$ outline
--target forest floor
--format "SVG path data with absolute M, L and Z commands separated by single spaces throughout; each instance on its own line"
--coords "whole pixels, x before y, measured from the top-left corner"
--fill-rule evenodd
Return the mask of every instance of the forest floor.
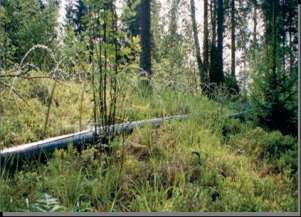
M 249 121 L 243 122 L 227 119 L 226 116 L 234 112 L 229 105 L 211 100 L 204 96 L 165 90 L 157 92 L 148 97 L 143 97 L 137 92 L 131 93 L 131 99 L 122 105 L 122 112 L 118 113 L 121 122 L 129 120 L 138 120 L 177 114 L 192 114 L 188 120 L 165 123 L 159 127 L 148 126 L 134 130 L 132 134 L 116 137 L 112 143 L 113 151 L 111 155 L 101 153 L 93 146 L 79 154 L 71 145 L 67 151 L 57 150 L 52 158 L 46 164 L 32 163 L 12 176 L 2 173 L 0 180 L 0 211 L 195 211 L 199 212 L 214 211 L 298 211 L 297 184 L 297 173 L 290 170 L 281 163 L 281 156 L 276 162 L 267 157 L 267 148 L 276 143 L 297 143 L 294 139 L 277 132 L 267 132 Z M 20 90 L 26 101 L 14 95 L 9 96 L 9 90 L 2 90 L 0 100 L 0 148 L 12 146 L 85 129 L 92 120 L 92 99 L 88 89 L 82 97 L 83 83 L 71 82 L 59 83 L 56 89 L 46 132 L 44 126 L 52 83 L 48 81 L 21 80 L 16 83 L 16 90 Z

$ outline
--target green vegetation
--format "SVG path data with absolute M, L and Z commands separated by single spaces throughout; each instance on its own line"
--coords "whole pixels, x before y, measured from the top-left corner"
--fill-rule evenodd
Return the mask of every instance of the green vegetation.
M 297 207 L 297 197 L 295 193 L 297 189 L 296 170 L 297 164 L 296 157 L 290 154 L 297 146 L 295 139 L 277 132 L 269 133 L 249 123 L 242 123 L 237 120 L 227 120 L 222 114 L 230 113 L 228 109 L 203 97 L 171 93 L 163 94 L 162 101 L 158 102 L 156 95 L 149 99 L 135 97 L 135 105 L 130 108 L 132 115 L 131 119 L 140 119 L 159 115 L 158 111 L 164 111 L 168 114 L 175 113 L 191 112 L 193 117 L 189 120 L 167 123 L 158 128 L 146 127 L 136 130 L 131 134 L 116 138 L 112 143 L 113 151 L 112 155 L 105 154 L 92 147 L 79 154 L 71 147 L 66 151 L 57 151 L 47 165 L 31 165 L 19 172 L 12 178 L 2 177 L 0 203 L 3 210 L 12 211 L 49 211 L 53 210 L 62 211 L 295 211 Z M 288 151 L 281 154 L 283 148 Z
M 103 134 L 96 133 L 95 142 L 79 152 L 71 143 L 66 150 L 57 150 L 46 162 L 28 161 L 16 170 L 0 170 L 0 211 L 65 212 L 127 211 L 262 212 L 298 212 L 298 206 L 297 75 L 297 44 L 296 1 L 244 0 L 203 0 L 201 6 L 195 1 L 170 0 L 164 10 L 159 0 L 96 1 L 88 0 L 67 1 L 65 7 L 66 15 L 63 23 L 58 23 L 60 0 L 0 0 L 0 150 L 98 126 L 104 127 Z M 189 119 L 166 122 L 157 127 L 149 125 L 118 136 L 109 133 L 106 126 L 129 121 L 148 119 L 189 113 Z M 233 119 L 228 116 L 238 112 L 246 112 L 242 119 Z M 203 17 L 199 16 L 200 10 L 206 10 Z M 200 34 L 200 20 L 204 28 Z

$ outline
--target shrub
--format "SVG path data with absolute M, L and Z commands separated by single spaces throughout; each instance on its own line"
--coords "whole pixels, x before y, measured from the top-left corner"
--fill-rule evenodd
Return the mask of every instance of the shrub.
M 297 170 L 297 153 L 298 149 L 297 142 L 295 138 L 291 136 L 285 135 L 278 131 L 274 131 L 269 133 L 258 127 L 254 129 L 250 129 L 249 127 L 243 127 L 240 133 L 234 134 L 232 129 L 232 133 L 229 137 L 228 144 L 229 145 L 240 153 L 253 156 L 256 160 L 265 160 L 269 163 L 273 165 L 273 168 L 279 171 L 283 171 L 284 169 L 288 169 L 292 170 L 293 175 Z M 236 125 L 231 125 L 227 127 L 230 128 L 235 128 Z
M 298 149 L 297 142 L 295 138 L 290 136 L 285 135 L 287 136 L 282 135 L 279 131 L 274 131 L 276 132 L 269 133 L 267 137 L 265 137 L 264 145 L 262 150 L 262 154 L 266 156 L 266 157 L 278 170 L 282 170 L 286 168 L 291 169 L 294 174 L 297 170 L 297 160 L 298 158 L 297 153 Z

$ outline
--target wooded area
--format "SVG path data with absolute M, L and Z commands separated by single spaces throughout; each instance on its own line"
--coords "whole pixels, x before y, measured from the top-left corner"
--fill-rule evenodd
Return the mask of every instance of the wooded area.
M 44 212 L 65 211 L 162 211 L 227 212 L 298 211 L 298 0 L 0 0 L 0 187 L 0 211 L 40 211 Z M 43 163 L 38 159 L 24 161 L 11 171 L 7 159 L 22 156 L 35 156 L 47 152 L 51 153 Z

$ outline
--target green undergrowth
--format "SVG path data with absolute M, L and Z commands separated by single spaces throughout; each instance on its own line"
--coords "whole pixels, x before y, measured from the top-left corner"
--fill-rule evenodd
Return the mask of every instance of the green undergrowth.
M 31 165 L 9 177 L 3 175 L 0 181 L 0 210 L 7 211 L 188 211 L 206 212 L 213 211 L 297 211 L 297 140 L 289 136 L 285 136 L 278 132 L 267 132 L 249 122 L 242 123 L 238 120 L 230 120 L 225 117 L 232 112 L 223 105 L 201 96 L 181 94 L 165 91 L 165 93 L 155 93 L 151 96 L 142 98 L 138 94 L 132 96 L 131 102 L 124 107 L 122 111 L 129 121 L 176 114 L 190 113 L 191 117 L 187 120 L 167 122 L 159 127 L 146 126 L 135 130 L 131 134 L 116 137 L 112 144 L 113 151 L 111 155 L 101 152 L 93 146 L 79 154 L 71 145 L 67 151 L 56 151 L 53 158 L 48 161 L 46 165 L 39 164 Z
M 88 82 L 66 81 L 61 81 L 57 82 L 52 99 L 51 94 L 54 81 L 49 79 L 17 79 L 14 84 L 14 91 L 11 92 L 9 88 L 0 89 L 0 149 L 3 148 L 36 141 L 50 137 L 57 136 L 85 129 L 92 124 L 93 120 L 92 116 L 93 112 L 93 98 L 91 84 Z M 189 114 L 198 109 L 202 109 L 201 115 L 206 115 L 217 106 L 222 108 L 216 112 L 225 112 L 231 114 L 218 104 L 211 101 L 202 96 L 191 96 L 190 94 L 176 93 L 168 90 L 162 91 L 158 90 L 154 90 L 153 94 L 145 96 L 140 93 L 144 91 L 137 89 L 136 84 L 132 80 L 129 86 L 134 86 L 134 88 L 124 87 L 128 89 L 126 93 L 120 93 L 116 118 L 116 122 L 121 122 L 139 120 L 181 114 Z M 32 76 L 46 76 L 42 73 L 37 73 Z M 49 103 L 51 99 L 51 106 L 48 114 Z M 45 124 L 48 115 L 48 121 L 45 131 Z M 213 118 L 218 114 L 213 114 Z M 127 95 L 126 99 L 123 95 Z
M 7 147 L 40 140 L 49 137 L 61 135 L 80 130 L 80 118 L 82 121 L 81 126 L 86 126 L 91 119 L 91 113 L 92 109 L 89 95 L 85 94 L 81 104 L 81 93 L 83 88 L 85 88 L 82 84 L 75 82 L 59 82 L 57 83 L 52 101 L 48 118 L 48 123 L 45 132 L 45 125 L 48 107 L 54 82 L 53 80 L 45 79 L 38 79 L 22 80 L 20 79 L 15 82 L 14 90 L 15 88 L 17 95 L 8 88 L 0 91 L 0 148 Z M 80 114 L 81 105 L 83 112 Z

